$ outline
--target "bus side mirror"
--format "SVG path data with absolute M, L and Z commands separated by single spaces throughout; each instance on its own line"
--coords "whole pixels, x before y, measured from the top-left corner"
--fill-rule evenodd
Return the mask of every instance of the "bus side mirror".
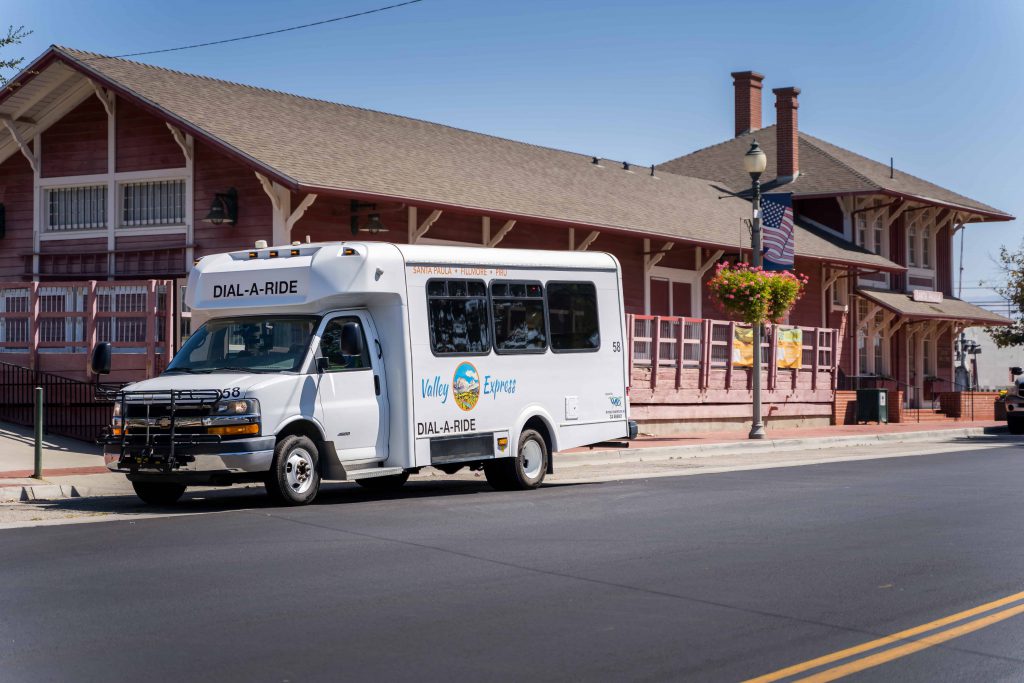
M 90 364 L 91 370 L 96 376 L 109 374 L 111 370 L 112 358 L 112 347 L 110 342 L 100 342 L 94 349 L 92 354 Z
M 349 356 L 361 356 L 363 352 L 363 338 L 361 329 L 359 324 L 355 322 L 348 322 L 342 326 L 340 341 L 342 354 Z
M 320 356 L 316 358 L 316 369 L 318 373 L 324 373 L 329 369 L 330 363 L 329 359 L 325 356 Z
M 1024 373 L 1024 369 L 1020 368 L 1022 367 L 1015 366 L 1010 368 L 1011 376 L 1015 377 Z

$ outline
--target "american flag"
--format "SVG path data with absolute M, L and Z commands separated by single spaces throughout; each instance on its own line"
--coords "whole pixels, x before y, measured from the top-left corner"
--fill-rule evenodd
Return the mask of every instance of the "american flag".
M 769 270 L 785 270 L 792 269 L 794 265 L 794 233 L 792 199 L 792 193 L 764 194 L 761 199 L 762 219 L 762 233 L 764 253 L 764 269 Z

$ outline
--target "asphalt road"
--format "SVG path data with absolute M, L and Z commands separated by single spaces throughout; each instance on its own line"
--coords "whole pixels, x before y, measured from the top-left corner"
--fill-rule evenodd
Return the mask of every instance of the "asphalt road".
M 607 680 L 742 680 L 847 648 L 1024 591 L 1024 444 L 994 450 L 649 480 L 552 486 L 528 493 L 497 493 L 470 481 L 415 483 L 399 497 L 375 498 L 347 485 L 326 488 L 318 504 L 304 509 L 261 508 L 262 497 L 249 494 L 185 502 L 181 510 L 213 513 L 0 531 L 0 681 Z M 853 675 L 850 680 L 965 681 L 1024 680 L 1024 618 L 1023 613 Z

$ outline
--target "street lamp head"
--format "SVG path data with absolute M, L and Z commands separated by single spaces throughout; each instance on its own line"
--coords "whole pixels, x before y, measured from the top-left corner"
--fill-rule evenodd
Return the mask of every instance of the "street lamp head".
M 750 176 L 753 181 L 757 181 L 760 176 L 765 170 L 767 163 L 767 156 L 759 146 L 755 139 L 743 159 L 744 169 Z

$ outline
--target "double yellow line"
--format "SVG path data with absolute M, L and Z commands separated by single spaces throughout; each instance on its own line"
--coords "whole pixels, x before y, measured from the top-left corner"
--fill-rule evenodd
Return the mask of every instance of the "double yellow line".
M 1024 591 L 919 626 L 778 670 L 749 680 L 744 683 L 768 683 L 788 678 L 859 655 L 866 655 L 798 679 L 806 683 L 826 683 L 889 662 L 981 629 L 1024 612 Z M 920 638 L 915 637 L 944 627 L 950 627 Z M 982 614 L 986 615 L 955 626 L 950 626 Z M 881 648 L 897 644 L 898 646 L 876 652 Z

